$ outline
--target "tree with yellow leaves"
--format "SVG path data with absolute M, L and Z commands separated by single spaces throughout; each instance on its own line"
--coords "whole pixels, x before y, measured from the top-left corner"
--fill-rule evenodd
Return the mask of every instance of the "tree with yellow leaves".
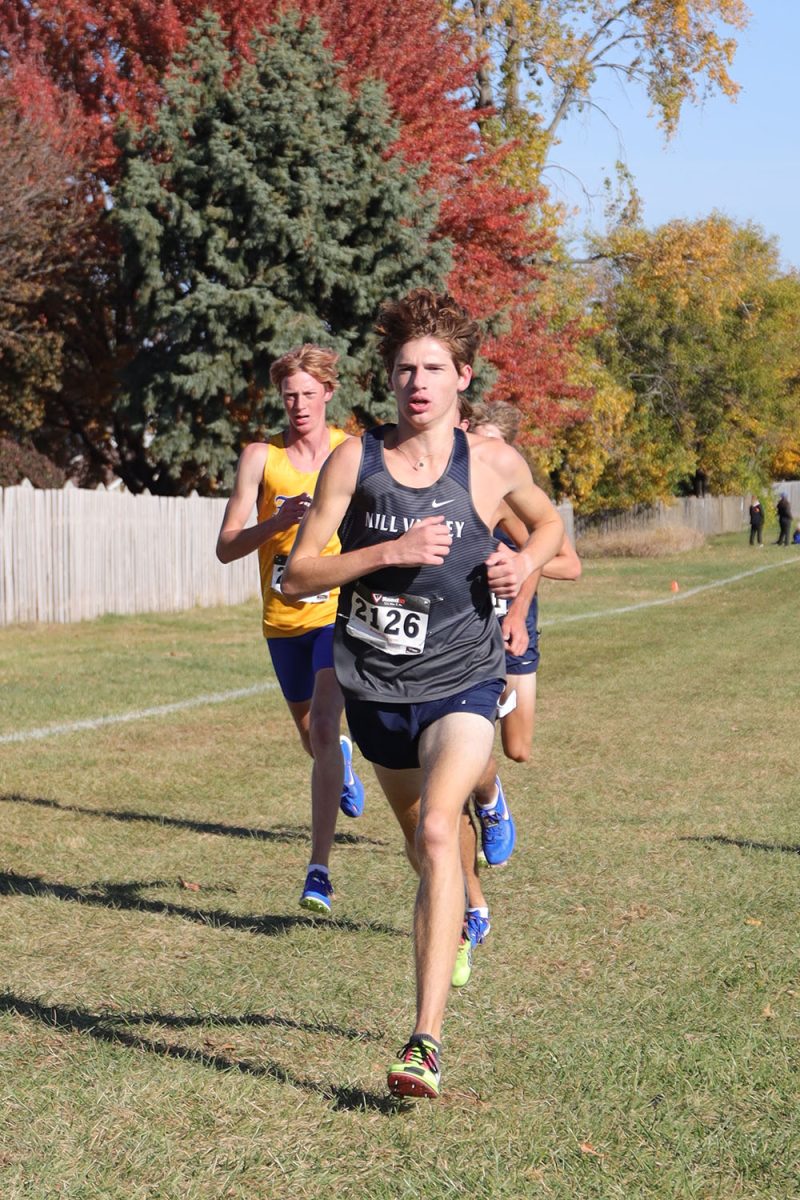
M 695 103 L 715 92 L 734 98 L 739 89 L 731 73 L 738 34 L 750 18 L 743 0 L 525 0 L 445 0 L 453 26 L 466 36 L 476 68 L 474 98 L 487 142 L 504 147 L 500 170 L 505 180 L 520 188 L 540 187 L 536 221 L 551 233 L 547 275 L 537 300 L 550 314 L 567 312 L 576 323 L 584 318 L 582 286 L 557 239 L 564 211 L 541 190 L 543 170 L 552 164 L 563 122 L 570 116 L 596 106 L 597 85 L 607 73 L 645 90 L 662 130 L 668 138 L 677 127 L 684 103 Z M 586 403 L 586 418 L 541 453 L 558 489 L 574 496 L 582 505 L 627 504 L 667 494 L 692 467 L 691 440 L 674 439 L 668 454 L 664 442 L 674 426 L 666 416 L 643 412 L 632 389 L 587 353 L 572 382 L 594 392 L 594 400 Z M 622 163 L 616 167 L 623 194 L 616 215 L 629 232 L 635 228 L 639 210 L 633 182 Z M 664 247 L 662 268 L 668 271 L 670 254 L 681 256 L 679 247 Z M 710 235 L 703 259 L 713 262 Z M 611 434 L 615 428 L 619 439 L 615 446 Z M 715 232 L 724 241 L 724 229 Z
M 673 221 L 655 230 L 623 225 L 596 241 L 595 302 L 605 321 L 595 345 L 604 368 L 589 419 L 561 439 L 558 481 L 588 511 L 604 506 L 623 507 L 690 489 L 699 472 L 715 492 L 736 492 L 765 486 L 779 454 L 789 454 L 793 431 L 800 427 L 800 277 L 780 273 L 776 244 L 754 225 L 739 225 L 717 213 L 700 221 Z M 585 485 L 590 471 L 595 475 L 590 496 Z
M 534 183 L 558 142 L 559 128 L 570 113 L 594 106 L 594 87 L 605 72 L 644 87 L 658 121 L 668 138 L 676 130 L 684 102 L 696 103 L 715 91 L 733 98 L 740 89 L 730 73 L 737 45 L 735 35 L 746 27 L 750 12 L 742 0 L 481 0 L 446 0 L 452 23 L 468 36 L 477 67 L 474 94 L 476 109 L 493 109 L 497 141 L 516 140 L 517 182 Z

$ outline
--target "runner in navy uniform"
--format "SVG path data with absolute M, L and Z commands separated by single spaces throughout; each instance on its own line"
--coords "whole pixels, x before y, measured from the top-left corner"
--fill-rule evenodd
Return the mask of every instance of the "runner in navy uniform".
M 537 588 L 540 576 L 560 580 L 577 580 L 581 573 L 581 562 L 566 534 L 559 551 L 541 571 L 530 574 L 513 601 L 498 600 L 495 605 L 506 648 L 506 687 L 500 703 L 501 735 L 505 756 L 517 762 L 528 762 L 534 728 L 536 697 L 536 674 L 539 661 Z M 504 824 L 514 824 L 502 819 L 509 812 L 493 754 L 474 792 L 475 812 L 480 824 L 484 856 L 490 866 L 504 865 L 513 849 L 513 837 L 503 836 Z M 484 941 L 491 928 L 488 905 L 480 883 L 475 855 L 477 844 L 474 826 L 466 821 L 462 834 L 462 856 L 467 884 L 468 901 L 464 927 L 471 946 L 461 946 L 458 957 L 469 962 L 470 950 Z M 473 405 L 467 418 L 462 412 L 462 426 L 482 436 L 499 439 L 513 446 L 518 433 L 521 417 L 519 409 L 506 402 L 498 401 Z M 495 536 L 514 550 L 525 543 L 529 531 L 504 502 L 496 517 Z
M 458 395 L 468 387 L 479 339 L 478 328 L 452 298 L 420 289 L 383 306 L 378 327 L 382 353 L 397 401 L 398 422 L 336 448 L 326 464 L 282 578 L 284 594 L 298 597 L 340 586 L 334 661 L 353 736 L 370 762 L 405 834 L 409 856 L 420 876 L 415 913 L 417 1013 L 414 1031 L 388 1072 L 389 1088 L 397 1095 L 439 1095 L 439 1039 L 464 913 L 464 880 L 458 848 L 462 808 L 483 772 L 492 749 L 497 703 L 504 684 L 504 648 L 490 593 L 513 598 L 525 579 L 559 551 L 564 526 L 548 498 L 533 482 L 523 458 L 511 447 L 456 430 Z M 517 554 L 491 536 L 492 519 L 503 499 L 533 532 Z M 341 527 L 342 552 L 338 557 L 322 554 L 332 532 Z

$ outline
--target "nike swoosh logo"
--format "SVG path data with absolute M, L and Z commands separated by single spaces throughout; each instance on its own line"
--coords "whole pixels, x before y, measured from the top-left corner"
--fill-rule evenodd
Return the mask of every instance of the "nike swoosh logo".
M 431 507 L 435 509 L 452 503 L 454 502 L 455 498 L 443 501 L 438 501 L 434 499 L 431 503 Z

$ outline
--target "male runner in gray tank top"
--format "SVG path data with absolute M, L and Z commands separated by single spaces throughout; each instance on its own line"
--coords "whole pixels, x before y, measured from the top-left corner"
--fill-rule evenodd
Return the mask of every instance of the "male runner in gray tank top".
M 525 579 L 557 553 L 563 538 L 563 523 L 546 495 L 533 482 L 523 458 L 510 446 L 456 430 L 458 397 L 468 386 L 479 341 L 478 327 L 451 297 L 417 289 L 402 300 L 384 304 L 377 327 L 381 351 L 397 401 L 398 424 L 380 427 L 337 447 L 326 462 L 282 579 L 283 593 L 292 598 L 341 587 L 335 641 L 335 664 L 353 737 L 368 760 L 401 826 L 419 879 L 414 921 L 418 1011 L 413 1034 L 390 1067 L 387 1081 L 394 1095 L 438 1097 L 440 1087 L 441 1028 L 464 916 L 464 882 L 459 849 L 460 818 L 465 802 L 484 771 L 493 746 L 497 703 L 505 682 L 504 647 L 490 596 L 514 597 Z M 496 512 L 503 499 L 533 532 L 518 554 L 492 538 Z M 322 552 L 339 526 L 343 552 L 336 557 Z

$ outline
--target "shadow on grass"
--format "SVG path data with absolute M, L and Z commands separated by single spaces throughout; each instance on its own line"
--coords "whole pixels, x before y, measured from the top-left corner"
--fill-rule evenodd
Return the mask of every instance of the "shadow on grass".
M 303 826 L 278 826 L 272 829 L 232 825 L 218 822 L 206 822 L 132 810 L 107 810 L 64 803 L 48 798 L 28 796 L 16 793 L 0 794 L 0 802 L 22 804 L 126 822 L 145 822 L 168 828 L 179 828 L 213 835 L 282 843 L 297 841 L 310 842 L 310 828 Z M 385 842 L 349 832 L 337 832 L 334 839 L 336 844 L 358 846 L 385 847 Z
M 345 918 L 316 918 L 308 916 L 283 915 L 243 916 L 219 910 L 207 910 L 144 897 L 140 894 L 144 889 L 180 887 L 179 880 L 132 881 L 123 883 L 100 882 L 81 887 L 6 872 L 0 874 L 0 896 L 20 895 L 65 900 L 93 906 L 175 916 L 214 928 L 235 930 L 269 936 L 281 934 L 296 928 L 317 928 L 354 933 L 374 933 L 405 937 L 411 936 L 406 932 L 379 922 L 349 920 Z
M 0 994 L 0 1011 L 40 1022 L 48 1027 L 86 1035 L 102 1042 L 181 1061 L 185 1061 L 222 1072 L 235 1071 L 257 1078 L 267 1078 L 301 1089 L 330 1101 L 335 1109 L 369 1110 L 391 1115 L 399 1111 L 398 1102 L 391 1097 L 352 1088 L 341 1088 L 294 1076 L 279 1064 L 270 1062 L 262 1064 L 229 1057 L 223 1054 L 204 1051 L 169 1042 L 146 1038 L 120 1027 L 129 1022 L 142 1022 L 146 1016 L 93 1013 L 61 1005 L 45 1005 L 37 1001 L 23 999 L 6 992 Z M 168 1015 L 148 1014 L 151 1020 L 164 1024 L 169 1022 Z M 324 1031 L 325 1027 L 317 1026 L 318 1031 Z
M 733 838 L 722 835 L 695 835 L 681 837 L 679 840 L 687 842 L 714 843 L 738 847 L 744 849 L 752 849 L 800 854 L 800 845 L 761 842 L 748 839 L 741 839 Z
M 206 1013 L 179 1014 L 152 1012 L 118 1014 L 113 1012 L 107 1012 L 100 1018 L 105 1024 L 129 1026 L 155 1024 L 176 1029 L 200 1027 L 248 1028 L 255 1027 L 273 1027 L 315 1034 L 321 1033 L 356 1041 L 382 1041 L 384 1035 L 376 1032 L 343 1027 L 330 1022 L 302 1021 L 272 1013 L 248 1013 L 229 1015 L 212 1012 Z

